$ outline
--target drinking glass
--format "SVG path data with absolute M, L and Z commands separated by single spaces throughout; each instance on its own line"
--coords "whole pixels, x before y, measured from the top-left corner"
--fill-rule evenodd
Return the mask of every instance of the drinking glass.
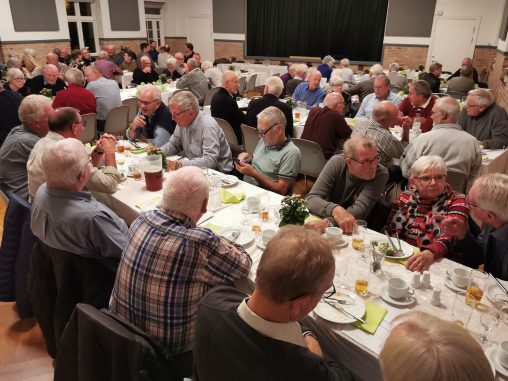
M 485 334 L 481 333 L 478 340 L 482 343 L 480 344 L 485 344 L 489 341 L 488 340 L 487 334 L 492 330 L 498 326 L 499 322 L 499 314 L 495 311 L 484 311 L 480 316 L 480 321 L 481 325 L 485 331 Z
M 241 207 L 241 211 L 244 216 L 244 219 L 242 223 L 244 225 L 249 225 L 249 223 L 248 218 L 251 213 L 251 212 L 250 208 L 246 205 L 244 205 Z
M 467 288 L 467 293 L 472 296 L 475 299 L 471 302 L 475 305 L 480 304 L 484 291 L 487 280 L 488 280 L 489 274 L 486 272 L 478 270 L 471 270 L 469 280 Z
M 498 294 L 494 295 L 493 299 L 499 311 L 499 317 L 500 321 L 501 321 L 508 325 L 508 295 L 506 294 Z
M 335 273 L 335 274 L 337 281 L 337 287 L 342 288 L 346 288 L 345 281 L 345 280 L 348 270 L 347 262 L 346 261 L 342 261 L 341 263 L 336 264 Z
M 354 276 L 355 283 L 354 287 L 356 293 L 362 296 L 366 296 L 369 291 L 369 285 L 370 273 L 368 268 L 366 268 L 366 263 L 360 260 L 357 260 L 355 266 L 355 278 Z
M 367 222 L 363 220 L 357 220 L 356 219 L 354 227 L 353 225 L 352 242 L 352 247 L 356 250 L 361 251 L 364 249 L 364 245 L 365 235 L 367 227 Z
M 452 309 L 452 320 L 459 325 L 464 328 L 466 328 L 470 320 L 474 306 L 474 297 L 466 292 L 468 291 L 461 291 L 463 292 L 458 292 L 455 296 Z

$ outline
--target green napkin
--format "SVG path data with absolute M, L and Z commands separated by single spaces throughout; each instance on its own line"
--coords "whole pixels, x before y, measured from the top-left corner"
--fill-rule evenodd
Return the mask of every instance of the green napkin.
M 305 222 L 312 221 L 318 221 L 323 219 L 319 217 L 311 214 L 305 219 Z
M 221 189 L 221 202 L 225 204 L 235 204 L 240 202 L 245 199 L 246 196 L 245 193 L 233 193 L 225 189 Z
M 387 313 L 387 309 L 377 304 L 373 303 L 369 301 L 365 301 L 365 306 L 366 310 L 365 314 L 362 318 L 367 322 L 365 324 L 359 321 L 353 323 L 356 327 L 361 329 L 371 334 L 374 334 L 386 315 Z
M 202 226 L 209 229 L 216 234 L 220 231 L 222 227 L 211 223 L 209 223 L 205 225 Z
M 148 199 L 142 200 L 136 203 L 135 206 L 143 211 L 154 210 L 159 206 L 162 200 L 162 195 L 157 195 Z

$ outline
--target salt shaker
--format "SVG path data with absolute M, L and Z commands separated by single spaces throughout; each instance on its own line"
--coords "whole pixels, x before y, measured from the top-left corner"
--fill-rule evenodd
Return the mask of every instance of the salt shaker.
M 422 286 L 426 288 L 429 288 L 430 286 L 430 275 L 431 277 L 430 271 L 424 271 L 423 273 L 422 282 Z
M 411 284 L 410 284 L 412 288 L 416 289 L 420 287 L 420 273 L 418 272 L 414 272 L 416 273 L 412 273 L 412 275 Z
M 440 303 L 440 299 L 441 291 L 439 288 L 435 288 L 432 293 L 431 304 L 435 306 L 438 306 Z

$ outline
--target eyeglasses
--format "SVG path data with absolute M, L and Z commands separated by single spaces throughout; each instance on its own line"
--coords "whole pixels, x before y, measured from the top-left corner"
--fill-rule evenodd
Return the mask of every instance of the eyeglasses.
M 334 284 L 332 284 L 332 286 L 322 294 L 322 298 L 329 299 L 331 298 L 331 300 L 333 296 L 336 292 L 336 289 Z M 290 299 L 292 301 L 293 301 L 302 297 L 306 295 L 319 294 L 321 293 L 307 293 L 305 294 L 301 294 L 297 296 Z
M 439 175 L 437 176 L 430 176 L 414 177 L 414 178 L 423 182 L 423 183 L 430 184 L 433 179 L 436 183 L 438 182 L 442 182 L 446 180 L 446 175 Z
M 82 124 L 84 126 L 88 125 L 86 124 L 88 123 L 84 120 L 80 120 L 82 121 L 77 121 L 73 123 L 76 124 Z
M 353 158 L 354 157 L 350 157 L 348 158 L 355 162 L 359 164 L 360 165 L 368 165 L 377 162 L 379 162 L 380 158 L 380 157 L 378 154 L 375 158 L 371 159 L 367 159 L 363 161 L 359 161 Z
M 26 79 L 23 77 L 17 77 L 12 79 L 17 80 L 21 80 L 25 81 Z
M 258 128 L 257 132 L 260 137 L 262 137 L 266 136 L 267 133 L 274 127 L 280 124 L 281 123 L 276 123 L 274 124 L 266 130 L 264 131 L 260 131 Z
M 146 101 L 138 100 L 138 102 L 140 105 L 144 105 L 147 106 L 159 100 L 157 99 L 150 101 Z
M 185 109 L 177 113 L 172 113 L 173 117 L 178 117 L 183 113 L 192 109 L 189 108 L 187 109 Z

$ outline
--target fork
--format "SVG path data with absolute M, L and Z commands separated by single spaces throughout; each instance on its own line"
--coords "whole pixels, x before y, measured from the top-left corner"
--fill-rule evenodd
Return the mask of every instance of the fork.
M 331 297 L 324 297 L 321 299 L 325 299 L 333 304 L 338 303 L 336 304 L 347 305 L 352 305 L 356 304 L 356 301 L 352 300 L 339 299 Z
M 393 242 L 387 230 L 385 230 L 385 234 L 391 246 L 395 252 L 396 256 L 403 256 L 404 254 L 404 253 L 400 248 L 396 248 L 396 247 Z M 400 239 L 399 241 L 399 246 L 400 244 Z
M 237 242 L 236 241 L 240 235 L 240 233 L 241 233 L 239 229 L 234 229 L 236 230 L 233 230 L 229 239 L 233 242 Z

